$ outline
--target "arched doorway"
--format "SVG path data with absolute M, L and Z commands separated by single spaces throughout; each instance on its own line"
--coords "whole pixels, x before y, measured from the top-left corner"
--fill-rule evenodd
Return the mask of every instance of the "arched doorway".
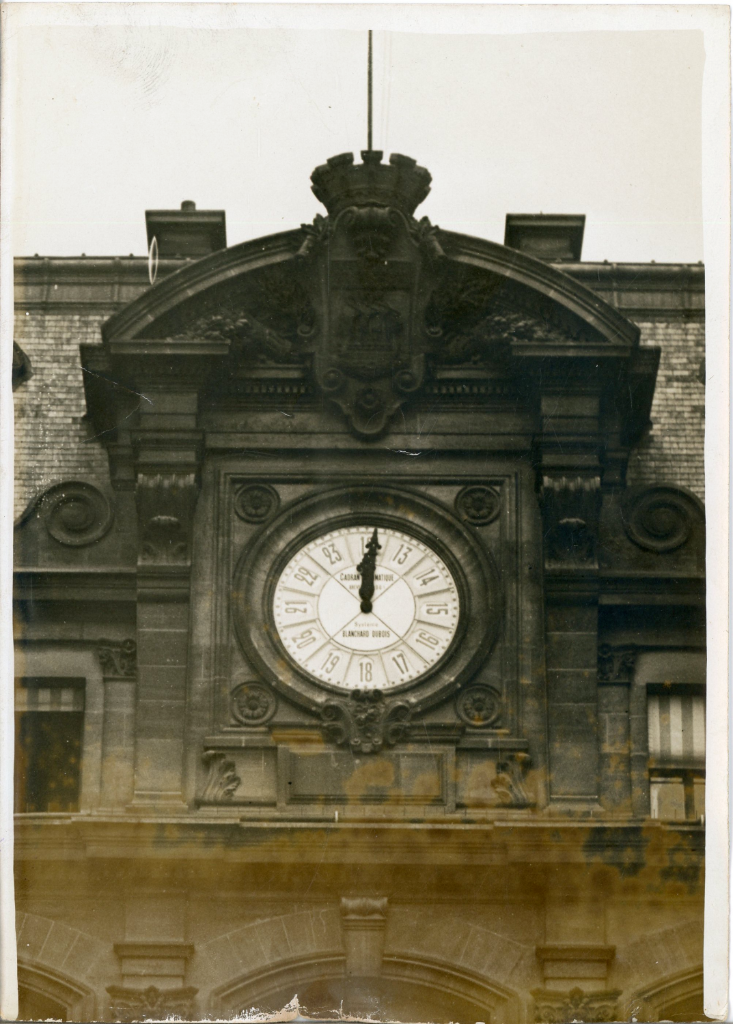
M 46 995 L 25 986 L 19 984 L 19 1000 L 18 1019 L 25 1021 L 47 1020 L 51 1019 L 64 1021 L 68 1020 L 66 1006 Z
M 44 1020 L 77 1021 L 94 1019 L 94 1000 L 92 992 L 87 988 L 46 967 L 18 961 L 19 1020 Z

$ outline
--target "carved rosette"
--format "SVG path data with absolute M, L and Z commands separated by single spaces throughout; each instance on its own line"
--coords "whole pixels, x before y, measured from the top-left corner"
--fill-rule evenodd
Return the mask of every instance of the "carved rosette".
M 613 647 L 607 644 L 603 644 L 598 647 L 598 679 L 599 683 L 613 684 L 618 683 L 627 684 L 632 682 L 635 668 L 637 652 L 636 648 L 631 646 L 619 647 Z
M 597 567 L 596 552 L 601 497 L 599 476 L 593 473 L 581 475 L 543 475 L 540 498 L 544 522 L 545 550 L 545 562 L 548 567 L 577 568 Z
M 694 500 L 685 492 L 673 487 L 658 486 L 649 488 L 641 492 L 632 491 L 625 497 L 621 511 L 624 528 L 629 539 L 640 548 L 662 554 L 673 551 L 680 547 L 689 539 L 695 520 L 701 516 Z
M 104 678 L 130 679 L 135 677 L 137 672 L 137 646 L 135 640 L 127 639 L 122 641 L 102 640 L 98 641 L 96 648 L 96 653 L 101 665 Z
M 530 762 L 530 755 L 521 751 L 506 752 L 497 762 L 495 776 L 491 781 L 491 785 L 501 806 L 514 807 L 519 808 L 529 806 L 531 802 L 530 796 L 525 785 L 526 777 Z
M 265 484 L 248 484 L 240 488 L 236 494 L 234 501 L 234 509 L 237 515 L 244 521 L 256 524 L 262 523 L 269 519 L 277 512 L 279 505 L 279 497 L 274 488 Z
M 139 544 L 138 564 L 149 566 L 190 566 L 193 515 L 198 494 L 198 488 L 195 473 L 138 473 L 136 491 L 138 514 Z
M 457 512 L 462 520 L 476 526 L 485 526 L 494 521 L 500 512 L 501 504 L 499 494 L 492 488 L 482 485 L 472 485 L 462 489 L 457 496 L 455 503 Z
M 617 1002 L 620 994 L 619 990 L 586 993 L 581 989 L 576 987 L 568 992 L 540 989 L 534 990 L 532 994 L 535 1001 L 535 1024 L 567 1024 L 567 1022 L 585 1022 L 589 1024 L 603 1024 L 619 1020 Z
M 111 1015 L 114 1020 L 124 1022 L 165 1020 L 171 1017 L 186 1021 L 194 1019 L 194 999 L 199 990 L 194 987 L 161 990 L 154 985 L 143 989 L 119 986 L 109 986 L 106 990 L 111 999 Z
M 215 804 L 230 801 L 241 784 L 241 779 L 236 773 L 236 766 L 234 761 L 228 758 L 224 752 L 218 751 L 205 751 L 202 757 L 203 764 L 207 768 L 208 773 L 200 799 L 200 803 Z
M 268 686 L 254 681 L 242 683 L 235 687 L 230 696 L 232 714 L 236 721 L 243 725 L 253 727 L 264 725 L 273 717 L 277 709 L 277 697 Z
M 490 727 L 498 724 L 501 716 L 501 696 L 494 688 L 484 685 L 474 685 L 468 687 L 459 694 L 456 700 L 456 711 L 459 717 L 468 725 L 474 727 Z
M 51 487 L 42 497 L 39 507 L 40 515 L 50 536 L 61 544 L 73 547 L 80 547 L 95 543 L 104 537 L 112 527 L 113 513 L 109 500 L 95 487 L 85 482 L 72 481 Z
M 369 753 L 379 751 L 385 744 L 391 747 L 408 736 L 412 708 L 403 700 L 386 700 L 381 691 L 356 689 L 346 697 L 330 699 L 321 709 L 322 728 L 327 738 L 337 745 L 348 744 L 354 752 Z

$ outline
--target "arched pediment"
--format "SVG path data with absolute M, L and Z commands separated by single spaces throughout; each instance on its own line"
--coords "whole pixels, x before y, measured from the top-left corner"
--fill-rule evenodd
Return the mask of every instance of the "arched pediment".
M 108 320 L 103 329 L 108 366 L 115 379 L 140 392 L 151 379 L 189 379 L 200 389 L 215 381 L 217 389 L 249 368 L 289 366 L 299 368 L 307 385 L 339 408 L 356 434 L 366 438 L 380 435 L 396 411 L 446 367 L 480 368 L 509 379 L 547 373 L 574 362 L 573 378 L 595 380 L 604 370 L 615 373 L 622 389 L 631 390 L 618 373 L 619 362 L 630 366 L 638 351 L 639 329 L 586 287 L 549 265 L 503 245 L 442 230 L 412 216 L 414 207 L 427 193 L 428 173 L 406 157 L 392 156 L 388 165 L 381 163 L 381 153 L 363 153 L 364 163 L 355 166 L 349 153 L 313 171 L 314 192 L 328 208 L 328 217 L 318 215 L 312 224 L 219 251 L 172 274 Z

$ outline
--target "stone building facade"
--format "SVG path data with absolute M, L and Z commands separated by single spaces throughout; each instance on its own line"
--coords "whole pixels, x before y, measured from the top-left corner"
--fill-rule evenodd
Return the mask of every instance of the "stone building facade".
M 337 156 L 313 172 L 313 189 L 328 214 L 303 227 L 227 249 L 219 211 L 149 211 L 148 232 L 159 248 L 158 281 L 149 286 L 147 259 L 18 259 L 16 267 L 16 340 L 25 370 L 16 392 L 16 601 L 16 875 L 21 1016 L 131 1021 L 173 1012 L 187 1018 L 280 1007 L 296 996 L 309 1013 L 370 1013 L 407 1021 L 691 1020 L 702 1016 L 702 917 L 704 828 L 705 601 L 702 445 L 704 414 L 704 279 L 702 266 L 583 263 L 578 246 L 562 249 L 579 218 L 538 219 L 504 246 L 438 229 L 413 213 L 429 191 L 430 175 L 405 156 Z

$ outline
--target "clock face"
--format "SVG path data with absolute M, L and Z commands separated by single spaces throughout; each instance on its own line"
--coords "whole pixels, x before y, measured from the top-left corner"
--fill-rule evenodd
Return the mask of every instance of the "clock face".
M 274 620 L 282 643 L 295 662 L 313 678 L 346 689 L 363 688 L 387 690 L 418 679 L 429 671 L 447 651 L 458 627 L 460 606 L 458 588 L 444 561 L 428 546 L 412 536 L 392 528 L 357 526 L 330 531 L 307 544 L 289 561 L 276 584 L 273 603 Z

